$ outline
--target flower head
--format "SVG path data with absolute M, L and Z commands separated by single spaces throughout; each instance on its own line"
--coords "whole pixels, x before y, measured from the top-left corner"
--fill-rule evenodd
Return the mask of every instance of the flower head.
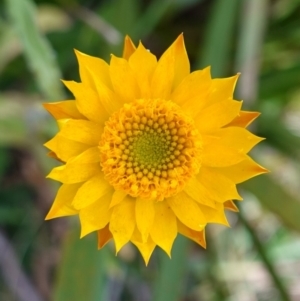
M 112 56 L 109 66 L 105 61 L 76 51 L 79 64 L 81 82 L 63 81 L 67 88 L 73 93 L 75 99 L 43 105 L 58 122 L 59 131 L 55 137 L 44 145 L 51 150 L 50 155 L 64 163 L 52 170 L 48 177 L 63 183 L 46 219 L 78 214 L 81 222 L 81 237 L 97 230 L 99 248 L 103 247 L 110 239 L 114 239 L 117 253 L 130 240 L 139 250 L 147 264 L 156 244 L 169 254 L 178 232 L 205 247 L 204 227 L 211 222 L 228 225 L 224 209 L 238 211 L 232 200 L 241 200 L 235 185 L 267 171 L 246 155 L 261 139 L 245 129 L 260 113 L 241 111 L 242 102 L 233 99 L 233 92 L 238 76 L 221 79 L 211 79 L 209 68 L 191 73 L 182 35 L 180 35 L 159 60 L 141 44 L 136 48 L 129 37 L 125 38 L 123 58 Z

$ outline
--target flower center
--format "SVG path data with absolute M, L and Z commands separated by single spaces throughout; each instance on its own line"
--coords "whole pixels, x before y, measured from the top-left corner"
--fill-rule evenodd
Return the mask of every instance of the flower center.
M 194 125 L 193 120 L 183 113 L 179 106 L 174 103 L 157 99 L 146 100 L 142 99 L 125 105 L 122 109 L 112 115 L 105 125 L 103 134 L 100 142 L 101 164 L 104 174 L 111 185 L 117 190 L 122 190 L 133 197 L 150 198 L 161 200 L 176 194 L 182 190 L 185 184 L 191 177 L 199 172 L 201 161 L 201 137 Z

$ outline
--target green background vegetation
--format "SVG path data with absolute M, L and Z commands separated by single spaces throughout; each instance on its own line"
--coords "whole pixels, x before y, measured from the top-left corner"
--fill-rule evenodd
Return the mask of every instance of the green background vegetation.
M 84 301 L 254 301 L 300 301 L 300 168 L 300 0 L 294 0 L 51 0 L 0 0 L 0 300 L 7 301 Z M 157 248 L 147 268 L 135 248 L 129 244 L 115 257 L 113 244 L 97 252 L 95 235 L 79 240 L 78 218 L 64 218 L 45 222 L 44 217 L 53 200 L 57 185 L 44 177 L 56 163 L 45 155 L 47 151 L 41 145 L 56 133 L 56 124 L 42 108 L 41 102 L 60 100 L 70 96 L 60 83 L 61 78 L 78 80 L 78 68 L 73 48 L 108 60 L 110 53 L 121 54 L 124 35 L 129 34 L 137 44 L 140 39 L 158 57 L 183 31 L 193 70 L 211 65 L 213 77 L 230 76 L 238 72 L 242 73 L 237 87 L 236 99 L 244 99 L 244 108 L 263 112 L 261 116 L 252 126 L 253 131 L 266 138 L 251 154 L 254 158 L 273 172 L 249 181 L 238 187 L 245 200 L 239 204 L 240 214 L 228 214 L 232 229 L 214 225 L 207 228 L 208 249 L 204 250 L 181 237 L 176 240 L 171 260 Z

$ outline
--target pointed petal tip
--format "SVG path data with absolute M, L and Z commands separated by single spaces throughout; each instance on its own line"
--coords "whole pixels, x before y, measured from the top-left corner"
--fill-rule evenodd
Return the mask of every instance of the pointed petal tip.
M 116 241 L 115 244 L 115 255 L 116 257 L 121 249 L 122 248 L 117 246 Z
M 89 231 L 85 230 L 81 225 L 80 238 L 81 239 L 83 238 L 92 232 L 94 231 Z
M 124 39 L 123 55 L 121 56 L 125 59 L 128 60 L 133 53 L 134 53 L 136 49 L 135 45 L 131 39 L 127 34 Z
M 260 175 L 265 174 L 271 173 L 271 171 L 263 167 L 260 167 L 260 173 L 258 174 L 262 174 Z
M 207 245 L 205 235 L 205 233 L 203 233 L 203 241 L 199 241 L 199 244 L 202 248 L 207 249 Z
M 183 41 L 184 43 L 184 36 L 183 32 L 181 33 L 180 33 L 177 39 L 180 41 Z
M 49 148 L 47 146 L 51 140 L 48 141 L 43 144 L 44 147 Z
M 229 210 L 235 212 L 239 212 L 239 210 L 235 203 L 231 200 L 227 200 L 229 201 L 224 202 L 224 209 Z
M 264 174 L 270 173 L 271 171 L 264 167 L 260 165 L 255 162 L 256 164 L 256 171 L 255 169 L 256 174 L 251 177 L 253 177 Z
M 42 105 L 47 111 L 47 108 L 50 107 L 48 106 L 52 104 L 50 103 L 42 103 Z
M 128 243 L 128 241 L 124 243 L 119 243 L 115 238 L 114 236 L 113 240 L 114 238 L 115 248 L 115 253 L 116 257 L 117 255 L 123 247 L 124 246 Z
M 76 56 L 79 55 L 80 55 L 82 54 L 83 53 L 78 50 L 74 48 L 73 49 L 73 50 Z
M 141 249 L 139 249 L 141 255 L 145 263 L 146 268 L 147 267 L 149 263 L 151 256 L 153 254 L 154 248 L 153 251 L 149 253 L 147 251 L 146 253 L 141 251 Z
M 45 220 L 50 220 L 54 218 L 55 218 L 51 213 L 51 211 L 49 211 L 45 218 Z
M 172 259 L 171 254 L 172 247 L 169 249 L 163 248 L 161 247 L 163 251 L 167 254 L 170 259 Z
M 205 231 L 203 234 L 203 241 L 199 242 L 199 243 L 205 250 L 207 247 L 206 239 L 205 235 Z
M 174 42 L 174 45 L 180 49 L 182 49 L 182 47 L 185 51 L 185 45 L 184 36 L 182 32 L 176 39 Z
M 59 214 L 55 214 L 55 212 L 53 212 L 50 208 L 50 210 L 47 215 L 46 214 L 45 221 L 46 221 L 57 218 L 66 216 L 68 215 Z
M 80 61 L 82 60 L 84 56 L 85 56 L 87 55 L 83 53 L 76 49 L 73 49 L 74 52 L 77 59 L 78 64 L 80 65 Z
M 129 41 L 127 42 L 131 41 L 131 39 L 129 35 L 127 33 L 125 36 L 125 41 Z

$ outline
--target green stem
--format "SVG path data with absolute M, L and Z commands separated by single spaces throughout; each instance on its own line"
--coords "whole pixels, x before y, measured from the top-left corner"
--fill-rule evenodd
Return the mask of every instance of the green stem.
M 211 283 L 211 284 L 214 289 L 215 295 L 215 299 L 213 300 L 225 300 L 228 298 L 229 294 L 228 290 L 227 290 L 226 286 L 223 285 L 218 278 L 214 270 L 218 267 L 219 261 L 217 249 L 215 243 L 215 241 L 212 236 L 211 238 L 210 231 L 206 230 L 206 235 L 207 249 L 205 253 L 209 262 L 207 271 L 207 275 L 206 275 Z
M 265 249 L 263 245 L 257 235 L 255 231 L 248 222 L 245 218 L 242 212 L 240 212 L 239 215 L 240 220 L 247 230 L 251 237 L 255 247 L 262 260 L 272 279 L 277 289 L 281 296 L 281 300 L 284 301 L 291 301 L 291 299 L 289 295 L 277 274 L 275 270 L 274 266 L 269 258 Z

